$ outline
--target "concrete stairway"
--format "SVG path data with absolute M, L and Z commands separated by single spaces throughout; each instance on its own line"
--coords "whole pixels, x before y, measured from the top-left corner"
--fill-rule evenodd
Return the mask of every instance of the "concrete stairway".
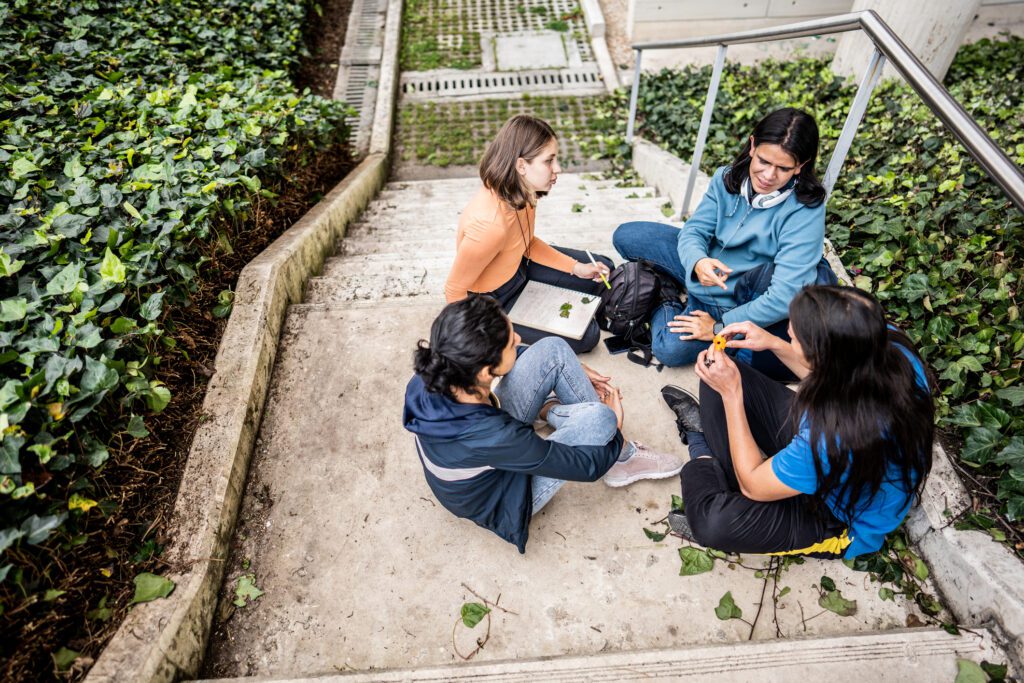
M 570 482 L 532 522 L 527 554 L 438 507 L 426 484 L 410 438 L 401 425 L 403 393 L 411 372 L 411 354 L 443 304 L 442 287 L 451 262 L 459 212 L 480 185 L 476 178 L 389 184 L 351 229 L 319 276 L 309 281 L 305 303 L 291 307 L 284 330 L 235 534 L 205 671 L 210 679 L 360 681 L 629 681 L 633 680 L 790 681 L 809 676 L 837 681 L 886 680 L 953 681 L 958 657 L 1004 662 L 1005 656 L 983 628 L 954 637 L 932 628 L 904 629 L 923 620 L 912 600 L 879 600 L 877 583 L 837 562 L 810 560 L 782 571 L 777 588 L 755 572 L 767 558 L 743 557 L 742 566 L 721 560 L 703 575 L 679 577 L 679 539 L 651 542 L 643 528 L 659 529 L 679 481 L 640 482 L 624 489 Z M 631 220 L 667 221 L 653 192 L 566 174 L 538 207 L 537 234 L 546 240 L 616 257 L 610 241 L 616 225 Z M 624 394 L 626 436 L 660 450 L 682 450 L 672 416 L 657 391 L 666 382 L 697 389 L 692 369 L 643 369 L 598 347 L 582 360 L 612 377 Z M 485 628 L 452 630 L 464 602 L 480 602 L 480 595 L 502 606 L 491 613 L 487 645 L 467 665 L 454 652 L 471 652 Z M 857 605 L 856 615 L 844 618 L 820 609 L 818 585 L 825 574 Z M 232 607 L 238 578 L 251 573 L 264 595 L 242 608 Z M 748 621 L 720 621 L 713 611 L 728 590 Z
M 322 275 L 308 281 L 306 301 L 311 304 L 427 296 L 442 297 L 444 283 L 454 255 L 455 232 L 461 208 L 481 185 L 477 178 L 396 183 L 388 185 L 339 244 L 338 255 L 327 261 Z M 666 201 L 648 188 L 620 188 L 608 181 L 596 181 L 570 174 L 561 176 L 551 195 L 539 202 L 537 214 L 537 234 L 551 244 L 590 248 L 594 252 L 612 256 L 611 235 L 617 225 L 630 220 L 666 220 L 659 209 Z

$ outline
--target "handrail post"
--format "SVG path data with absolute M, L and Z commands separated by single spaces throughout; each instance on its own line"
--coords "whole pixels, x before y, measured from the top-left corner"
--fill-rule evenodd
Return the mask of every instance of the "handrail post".
M 685 193 L 678 219 L 683 220 L 688 217 L 690 204 L 704 149 L 724 65 L 728 45 L 723 44 L 719 46 L 714 65 L 693 155 Z
M 626 143 L 632 146 L 638 98 L 638 94 L 641 72 L 641 66 L 642 50 L 638 49 L 636 51 L 634 80 L 633 80 L 630 103 L 629 114 L 626 136 Z
M 823 183 L 826 193 L 826 197 L 830 196 L 860 123 L 866 111 L 872 92 L 880 77 L 886 62 L 886 58 L 876 46 L 862 78 L 824 176 Z

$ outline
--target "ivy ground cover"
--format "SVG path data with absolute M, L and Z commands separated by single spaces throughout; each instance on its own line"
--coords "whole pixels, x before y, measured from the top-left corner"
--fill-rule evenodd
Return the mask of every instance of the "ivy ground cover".
M 126 467 L 152 477 L 153 488 L 167 485 L 161 474 L 125 454 L 138 453 L 174 396 L 163 380 L 197 347 L 174 323 L 174 314 L 207 300 L 211 271 L 224 256 L 243 250 L 236 240 L 286 198 L 280 193 L 325 150 L 346 148 L 345 105 L 297 91 L 290 76 L 303 54 L 302 28 L 313 2 L 265 0 L 257 5 L 239 0 L 149 0 L 132 4 L 100 0 L 54 0 L 44 3 L 0 0 L 0 203 L 0 510 L 0 653 L 4 678 L 84 668 L 96 649 L 95 634 L 135 595 L 134 602 L 159 597 L 174 588 L 159 580 L 159 545 L 150 533 L 159 520 L 125 520 L 119 511 L 124 496 L 100 482 L 109 467 Z M 116 590 L 73 615 L 60 607 L 92 581 L 115 581 Z M 62 627 L 46 632 L 58 639 L 77 635 L 79 642 L 57 640 L 43 662 L 24 644 L 62 615 Z M 134 555 L 124 558 L 111 539 L 122 534 L 138 538 Z M 231 291 L 223 291 L 208 317 L 230 313 Z M 98 570 L 75 564 L 86 552 L 108 559 Z
M 962 472 L 972 485 L 978 509 L 959 523 L 989 530 L 997 540 L 1008 540 L 1024 555 L 1024 381 L 1020 378 L 1024 356 L 1024 322 L 1020 321 L 1021 279 L 1024 269 L 1024 218 L 906 84 L 887 82 L 876 89 L 828 205 L 827 232 L 856 279 L 856 285 L 877 294 L 892 319 L 907 331 L 937 375 L 940 422 L 953 442 L 947 450 L 958 456 Z M 702 167 L 707 174 L 732 160 L 741 141 L 764 114 L 781 106 L 797 106 L 815 114 L 823 138 L 817 171 L 821 174 L 845 120 L 855 88 L 829 72 L 829 60 L 802 59 L 744 67 L 730 63 L 723 74 Z M 1016 37 L 998 41 L 985 40 L 961 48 L 946 77 L 944 85 L 1018 165 L 1024 165 L 1024 40 Z M 710 67 L 663 72 L 643 77 L 638 105 L 640 132 L 686 160 L 691 157 L 710 76 Z M 629 101 L 621 91 L 599 116 L 624 122 Z M 604 140 L 605 148 L 623 151 L 621 132 Z

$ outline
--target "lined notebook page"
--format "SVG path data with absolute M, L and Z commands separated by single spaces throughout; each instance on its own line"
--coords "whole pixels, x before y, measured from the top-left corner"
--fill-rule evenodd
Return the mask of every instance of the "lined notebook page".
M 600 297 L 529 280 L 509 314 L 513 323 L 573 339 L 582 339 L 601 302 Z M 569 316 L 562 316 L 563 311 L 567 311 Z M 570 308 L 563 308 L 564 304 L 569 304 Z

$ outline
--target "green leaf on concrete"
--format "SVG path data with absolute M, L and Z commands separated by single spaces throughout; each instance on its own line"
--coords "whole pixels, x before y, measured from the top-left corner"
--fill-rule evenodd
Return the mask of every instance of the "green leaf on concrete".
M 856 613 L 857 607 L 856 601 L 844 598 L 839 590 L 832 590 L 821 596 L 818 602 L 819 606 L 836 614 L 842 617 L 852 616 Z
M 656 532 L 646 528 L 643 529 L 646 536 L 650 539 L 655 542 L 660 542 L 666 537 L 667 533 L 662 533 Z
M 781 598 L 788 594 L 791 590 L 792 589 L 788 586 L 784 586 L 779 592 L 777 598 Z
M 175 586 L 174 582 L 166 578 L 147 572 L 138 575 L 134 578 L 135 592 L 130 604 L 143 603 L 160 598 L 165 598 L 174 590 Z
M 894 601 L 895 594 L 893 590 L 887 587 L 883 587 L 879 589 L 878 595 L 880 599 L 885 600 Z
M 955 683 L 988 683 L 989 677 L 978 663 L 965 659 L 958 659 L 957 662 L 958 671 L 955 679 Z
M 682 562 L 679 573 L 680 576 L 689 576 L 703 573 L 711 571 L 714 565 L 714 560 L 703 550 L 693 547 L 685 547 L 679 549 L 678 553 Z
M 984 660 L 980 663 L 983 670 L 989 677 L 991 681 L 1000 683 L 1005 680 L 1008 672 L 1008 667 L 1006 664 L 998 665 Z
M 488 607 L 480 603 L 464 603 L 461 609 L 461 619 L 465 626 L 469 628 L 473 628 L 478 625 L 483 618 L 491 611 Z
M 835 591 L 836 587 L 834 582 L 831 578 L 826 575 L 823 575 L 820 580 L 821 588 L 825 591 Z
M 927 566 L 921 558 L 915 558 L 914 569 L 914 574 L 919 580 L 924 581 L 928 579 L 929 575 L 929 571 Z
M 247 603 L 255 601 L 265 593 L 255 585 L 255 575 L 251 573 L 240 576 L 236 584 L 235 592 L 236 598 L 233 603 L 239 607 L 244 607 Z
M 81 653 L 62 646 L 57 652 L 51 654 L 56 670 L 62 672 L 67 671 L 78 657 Z
M 714 610 L 716 615 L 719 619 L 724 621 L 735 618 L 736 619 L 742 618 L 742 611 L 735 603 L 730 591 L 724 594 L 720 600 L 719 604 Z
M 682 497 L 677 495 L 671 495 L 671 509 L 685 511 L 684 503 Z

